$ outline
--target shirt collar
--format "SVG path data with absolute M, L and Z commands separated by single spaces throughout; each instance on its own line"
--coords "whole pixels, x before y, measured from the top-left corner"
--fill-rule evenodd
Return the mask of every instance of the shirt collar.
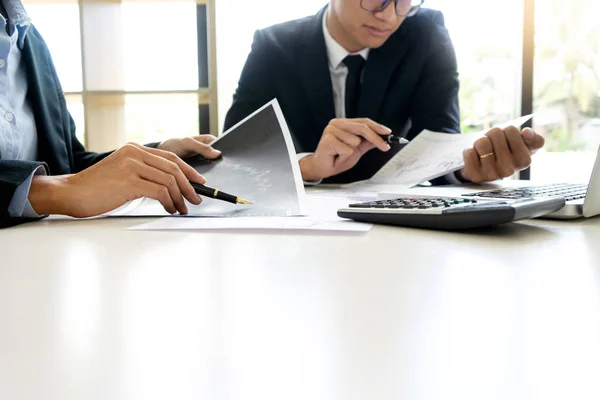
M 329 12 L 329 8 L 324 14 L 322 24 L 323 31 L 327 52 L 330 68 L 337 69 L 343 61 L 348 55 L 361 55 L 366 61 L 369 54 L 370 49 L 368 48 L 363 49 L 358 52 L 354 53 L 349 52 L 332 37 L 327 27 L 327 16 Z
M 15 25 L 18 31 L 18 44 L 21 49 L 23 48 L 25 38 L 31 22 L 30 18 L 25 10 L 21 0 L 2 0 L 8 15 L 8 19 L 11 24 Z

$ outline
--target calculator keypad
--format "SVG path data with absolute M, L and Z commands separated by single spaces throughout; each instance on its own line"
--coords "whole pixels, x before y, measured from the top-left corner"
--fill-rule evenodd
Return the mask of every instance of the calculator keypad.
M 443 209 L 453 207 L 460 207 L 477 203 L 477 200 L 466 198 L 456 198 L 442 197 L 438 198 L 424 197 L 404 197 L 396 199 L 384 200 L 362 203 L 350 204 L 349 208 L 359 208 L 366 209 L 370 208 L 379 209 L 414 209 L 418 210 L 433 209 Z

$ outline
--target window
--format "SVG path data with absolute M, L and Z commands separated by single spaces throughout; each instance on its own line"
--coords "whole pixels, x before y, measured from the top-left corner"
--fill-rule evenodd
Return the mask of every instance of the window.
M 427 0 L 426 6 L 443 11 L 457 53 L 461 83 L 460 99 L 463 128 L 465 132 L 483 129 L 495 123 L 515 118 L 519 112 L 522 31 L 518 29 L 506 29 L 506 21 L 513 19 L 522 20 L 522 0 L 511 0 L 495 3 L 467 0 L 451 3 L 440 0 Z M 324 0 L 307 0 L 300 2 L 288 2 L 284 8 L 278 0 L 259 0 L 255 1 L 229 0 L 226 7 L 217 6 L 217 43 L 220 122 L 220 128 L 229 107 L 242 69 L 250 48 L 254 31 L 277 23 L 314 14 L 328 2 Z M 491 20 L 483 16 L 491 14 L 498 17 Z M 236 14 L 229 12 L 230 7 L 236 7 Z M 259 12 L 255 10 L 269 10 L 269 12 Z M 235 29 L 236 35 L 228 34 Z
M 327 0 L 307 0 L 282 3 L 277 0 L 122 0 L 118 2 L 111 0 L 25 0 L 30 15 L 50 47 L 66 95 L 68 106 L 77 124 L 77 134 L 91 150 L 101 151 L 117 147 L 129 140 L 145 142 L 176 136 L 220 132 L 256 29 L 313 14 L 327 4 Z M 587 180 L 600 142 L 600 25 L 597 21 L 600 5 L 596 0 L 507 0 L 500 2 L 426 0 L 425 6 L 443 11 L 457 54 L 461 84 L 460 99 L 463 132 L 485 129 L 491 125 L 521 115 L 523 28 L 531 29 L 533 24 L 524 25 L 524 5 L 535 5 L 534 86 L 533 106 L 534 128 L 546 137 L 547 146 L 534 157 L 531 174 L 534 180 Z
M 152 91 L 195 90 L 199 87 L 198 76 L 198 52 L 196 14 L 196 6 L 195 2 L 179 3 L 135 3 L 122 4 L 122 25 L 123 69 L 124 77 L 123 88 L 128 91 Z
M 66 94 L 65 97 L 67 103 L 67 107 L 74 121 L 76 128 L 76 135 L 78 139 L 81 143 L 85 143 L 85 114 L 83 100 L 83 96 L 80 94 Z
M 81 43 L 79 6 L 75 4 L 35 4 L 27 4 L 27 11 L 34 24 L 43 37 L 51 51 L 53 60 L 64 91 L 67 93 L 66 98 L 68 108 L 75 122 L 77 129 L 76 133 L 79 140 L 83 143 L 85 142 L 85 124 L 83 100 L 82 94 L 83 88 Z M 56 21 L 62 21 L 58 25 Z
M 200 132 L 217 134 L 216 91 L 213 66 L 209 62 L 215 59 L 208 54 L 214 54 L 213 41 L 207 39 L 210 29 L 214 27 L 214 0 L 125 0 L 118 2 L 111 0 L 99 0 L 92 2 L 72 0 L 25 0 L 27 11 L 50 48 L 67 100 L 67 105 L 76 123 L 78 138 L 92 151 L 113 150 L 128 141 L 144 143 L 176 137 L 196 135 Z
M 82 92 L 83 88 L 81 43 L 79 5 L 75 4 L 38 4 L 34 3 L 26 6 L 27 11 L 34 24 L 43 37 L 51 51 L 53 60 L 63 88 L 64 92 Z
M 548 181 L 577 181 L 586 182 L 589 178 L 600 142 L 600 25 L 598 21 L 600 6 L 596 0 L 571 0 L 567 2 L 556 0 L 536 0 L 535 21 L 534 122 L 534 128 L 546 137 L 546 148 L 536 155 L 532 171 L 532 179 Z
M 427 0 L 425 4 L 429 7 L 440 11 L 444 14 L 446 26 L 449 32 L 456 51 L 461 88 L 459 92 L 462 132 L 470 132 L 482 130 L 519 116 L 522 57 L 522 39 L 523 33 L 519 23 L 512 23 L 508 29 L 507 21 L 523 21 L 523 0 L 508 0 L 500 2 L 483 2 L 479 0 L 466 0 L 450 2 L 442 0 Z
M 140 143 L 159 142 L 174 137 L 195 136 L 199 131 L 199 123 L 198 96 L 194 94 L 164 94 L 154 95 L 141 94 L 125 95 L 125 102 L 126 140 Z

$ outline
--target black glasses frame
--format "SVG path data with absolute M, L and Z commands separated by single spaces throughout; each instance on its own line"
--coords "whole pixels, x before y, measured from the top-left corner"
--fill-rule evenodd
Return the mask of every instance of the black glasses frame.
M 398 1 L 400 0 L 383 0 L 380 7 L 376 8 L 369 8 L 363 5 L 365 0 L 361 0 L 360 5 L 363 10 L 371 12 L 378 12 L 382 11 L 393 1 L 395 8 L 395 12 L 397 16 L 401 16 L 406 18 L 414 16 L 418 12 L 422 6 L 425 0 L 421 0 L 419 4 L 415 6 L 411 6 L 408 12 L 404 14 L 398 11 Z

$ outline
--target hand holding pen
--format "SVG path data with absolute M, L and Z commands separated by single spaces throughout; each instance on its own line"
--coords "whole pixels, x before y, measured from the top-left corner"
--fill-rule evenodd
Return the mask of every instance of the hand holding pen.
M 312 154 L 301 158 L 300 165 L 303 181 L 316 181 L 340 174 L 354 167 L 363 155 L 375 148 L 384 153 L 392 149 L 391 144 L 408 142 L 402 137 L 406 132 L 402 132 L 397 136 L 392 134 L 392 130 L 367 118 L 349 119 L 339 118 L 331 120 L 324 130 L 317 147 Z

